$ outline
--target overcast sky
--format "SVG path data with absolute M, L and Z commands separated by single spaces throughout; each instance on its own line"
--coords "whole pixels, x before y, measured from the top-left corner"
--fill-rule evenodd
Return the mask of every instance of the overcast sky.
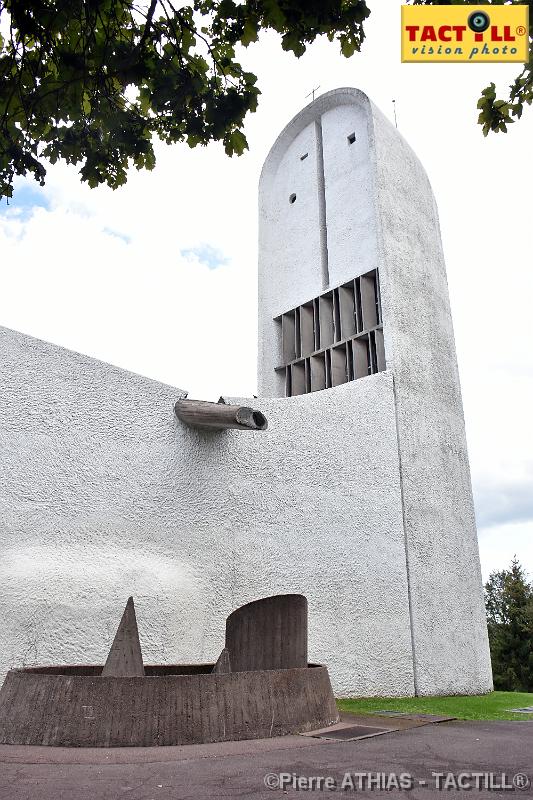
M 14 201 L 0 206 L 0 324 L 81 352 L 189 391 L 189 396 L 216 400 L 221 394 L 247 396 L 256 392 L 256 345 L 257 183 L 263 160 L 280 130 L 308 101 L 305 96 L 317 85 L 320 93 L 345 85 L 360 88 L 392 119 L 395 98 L 398 127 L 425 165 L 439 205 L 462 385 L 484 578 L 493 569 L 505 567 L 515 553 L 533 575 L 533 267 L 531 255 L 532 109 L 507 133 L 482 137 L 475 106 L 480 92 L 492 79 L 504 91 L 518 70 L 515 64 L 400 64 L 400 3 L 395 0 L 369 0 L 372 11 L 362 54 L 344 60 L 335 44 L 319 41 L 300 60 L 282 52 L 277 36 L 266 36 L 242 53 L 247 66 L 258 75 L 262 95 L 258 112 L 247 119 L 248 154 L 230 160 L 219 145 L 191 150 L 185 145 L 157 146 L 158 167 L 152 172 L 132 172 L 127 186 L 113 192 L 105 187 L 91 190 L 79 181 L 76 169 L 58 165 L 49 168 L 45 189 L 30 180 L 18 180 Z

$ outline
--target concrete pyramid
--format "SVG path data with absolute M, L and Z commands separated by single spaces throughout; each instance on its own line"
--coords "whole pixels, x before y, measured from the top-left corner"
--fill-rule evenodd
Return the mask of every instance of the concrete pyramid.
M 105 664 L 102 673 L 102 677 L 144 677 L 145 674 L 134 606 L 133 597 L 129 597 Z

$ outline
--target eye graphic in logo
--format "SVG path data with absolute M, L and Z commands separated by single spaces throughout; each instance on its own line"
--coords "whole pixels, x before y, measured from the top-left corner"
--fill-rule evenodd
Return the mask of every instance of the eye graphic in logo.
M 480 11 L 476 11 L 469 15 L 468 20 L 468 26 L 473 32 L 478 33 L 482 33 L 488 29 L 490 23 L 490 19 L 487 13 Z

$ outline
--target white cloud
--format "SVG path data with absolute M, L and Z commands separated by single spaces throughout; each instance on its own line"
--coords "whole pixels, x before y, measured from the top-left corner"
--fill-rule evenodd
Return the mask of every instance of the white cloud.
M 508 524 L 488 529 L 480 528 L 479 533 L 480 545 L 482 560 L 482 570 L 484 582 L 488 579 L 490 572 L 497 570 L 508 569 L 515 554 L 529 575 L 529 579 L 533 580 L 533 561 L 531 557 L 531 543 L 533 535 L 533 522 L 524 523 Z
M 481 553 L 485 573 L 515 552 L 533 574 L 532 522 L 500 524 L 529 514 L 528 489 L 532 473 L 533 341 L 533 269 L 530 252 L 530 209 L 532 109 L 507 133 L 482 138 L 475 105 L 481 89 L 493 79 L 504 90 L 517 72 L 516 65 L 401 65 L 399 53 L 399 1 L 373 2 L 363 54 L 346 61 L 335 45 L 319 41 L 299 60 L 283 52 L 275 35 L 262 36 L 260 42 L 242 53 L 248 67 L 258 74 L 261 93 L 259 111 L 246 122 L 250 151 L 241 158 L 227 159 L 220 144 L 191 150 L 185 145 L 157 147 L 158 165 L 152 173 L 132 171 L 128 185 L 114 192 L 104 187 L 92 191 L 80 183 L 74 168 L 58 165 L 50 168 L 44 193 L 49 208 L 37 206 L 29 216 L 13 208 L 0 212 L 0 323 L 188 390 L 191 396 L 217 398 L 221 394 L 241 396 L 255 393 L 256 323 L 256 193 L 261 164 L 279 131 L 306 102 L 306 95 L 317 85 L 321 92 L 343 85 L 361 87 L 391 119 L 395 98 L 399 128 L 425 164 L 437 198 L 442 225 L 463 390 L 472 470 L 480 520 L 494 525 L 481 531 Z M 228 259 L 214 270 L 186 254 L 207 246 Z

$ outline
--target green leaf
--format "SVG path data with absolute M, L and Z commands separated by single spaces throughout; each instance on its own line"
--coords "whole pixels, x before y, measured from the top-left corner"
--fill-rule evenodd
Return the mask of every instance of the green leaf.
M 91 112 L 91 104 L 89 95 L 86 91 L 83 94 L 82 108 L 85 115 L 89 116 Z
M 341 54 L 347 58 L 351 57 L 357 50 L 357 42 L 345 36 L 341 36 L 340 39 Z
M 244 30 L 242 35 L 240 39 L 241 44 L 245 47 L 249 46 L 253 42 L 257 41 L 258 37 L 258 22 L 252 18 L 248 18 L 244 25 Z
M 242 155 L 245 150 L 248 149 L 248 143 L 242 131 L 236 130 L 226 136 L 224 142 L 226 155 Z

